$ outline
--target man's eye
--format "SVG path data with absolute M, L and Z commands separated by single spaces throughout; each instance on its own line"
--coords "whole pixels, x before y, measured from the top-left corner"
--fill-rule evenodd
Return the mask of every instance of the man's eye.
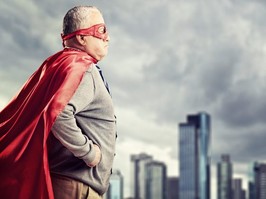
M 106 33 L 107 29 L 106 31 L 106 27 L 100 27 L 98 30 L 98 32 L 102 34 Z

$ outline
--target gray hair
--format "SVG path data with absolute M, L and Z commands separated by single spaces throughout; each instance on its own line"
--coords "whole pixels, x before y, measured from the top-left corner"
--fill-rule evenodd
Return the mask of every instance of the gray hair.
M 96 7 L 92 6 L 78 6 L 74 7 L 67 12 L 63 20 L 63 34 L 66 35 L 80 29 L 85 28 L 88 26 L 88 21 L 90 21 L 90 18 L 95 11 L 99 11 Z

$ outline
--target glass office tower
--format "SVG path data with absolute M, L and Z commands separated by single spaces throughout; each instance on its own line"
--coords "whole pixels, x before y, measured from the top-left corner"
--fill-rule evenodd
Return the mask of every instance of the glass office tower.
M 130 177 L 131 183 L 130 181 L 131 187 L 131 196 L 135 199 L 146 199 L 146 175 L 147 177 L 146 170 L 146 165 L 150 162 L 152 161 L 152 156 L 148 155 L 144 153 L 140 153 L 142 154 L 135 155 L 131 155 L 131 179 Z
M 145 199 L 166 199 L 167 187 L 166 189 L 167 181 L 167 171 L 166 166 L 164 163 L 156 161 L 152 161 L 146 165 L 146 171 L 147 176 L 146 181 L 146 186 L 147 188 L 146 195 Z
M 179 178 L 177 177 L 168 177 L 167 180 L 167 199 L 179 199 Z
M 180 171 L 179 190 L 179 198 L 182 199 L 198 199 L 198 179 L 197 168 L 198 166 L 196 144 L 196 135 L 195 133 L 196 129 L 194 125 L 186 124 L 180 124 L 180 132 L 179 141 L 180 143 L 179 154 L 180 163 L 179 167 Z
M 187 123 L 179 123 L 179 156 L 180 170 L 179 195 L 180 199 L 210 199 L 210 147 L 210 136 L 211 132 L 210 125 L 210 117 L 207 113 L 201 112 L 195 115 L 187 115 Z
M 244 199 L 246 198 L 246 194 L 244 189 L 242 187 L 242 179 L 238 179 L 240 178 L 236 179 L 233 179 L 232 182 L 232 199 Z M 260 198 L 255 198 L 258 199 Z
M 114 170 L 112 173 L 111 178 L 110 176 L 110 180 L 109 193 L 107 199 L 123 199 L 123 177 L 119 170 Z
M 232 164 L 230 160 L 230 156 L 228 154 L 224 154 L 221 156 L 221 160 L 217 165 L 217 191 L 218 199 L 232 199 Z
M 255 192 L 255 198 L 258 199 L 265 199 L 266 197 L 266 163 L 258 163 L 257 161 L 254 165 L 254 170 Z
M 251 163 L 249 164 L 248 173 L 248 199 L 256 199 L 255 190 L 255 174 L 254 169 L 256 165 L 256 162 Z

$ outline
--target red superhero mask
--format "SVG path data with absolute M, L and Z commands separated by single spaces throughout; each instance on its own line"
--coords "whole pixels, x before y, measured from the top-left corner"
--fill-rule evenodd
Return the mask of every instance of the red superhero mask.
M 75 36 L 75 35 L 79 35 L 92 36 L 100 39 L 107 40 L 108 36 L 108 33 L 105 24 L 101 23 L 102 24 L 97 24 L 85 29 L 81 29 L 66 35 L 61 34 L 63 41 L 71 38 Z

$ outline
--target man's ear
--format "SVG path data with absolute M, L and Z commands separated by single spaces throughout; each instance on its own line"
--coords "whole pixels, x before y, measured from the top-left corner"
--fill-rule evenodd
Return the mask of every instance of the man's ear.
M 83 46 L 86 44 L 85 40 L 83 35 L 76 35 L 75 37 L 78 43 L 79 44 Z

